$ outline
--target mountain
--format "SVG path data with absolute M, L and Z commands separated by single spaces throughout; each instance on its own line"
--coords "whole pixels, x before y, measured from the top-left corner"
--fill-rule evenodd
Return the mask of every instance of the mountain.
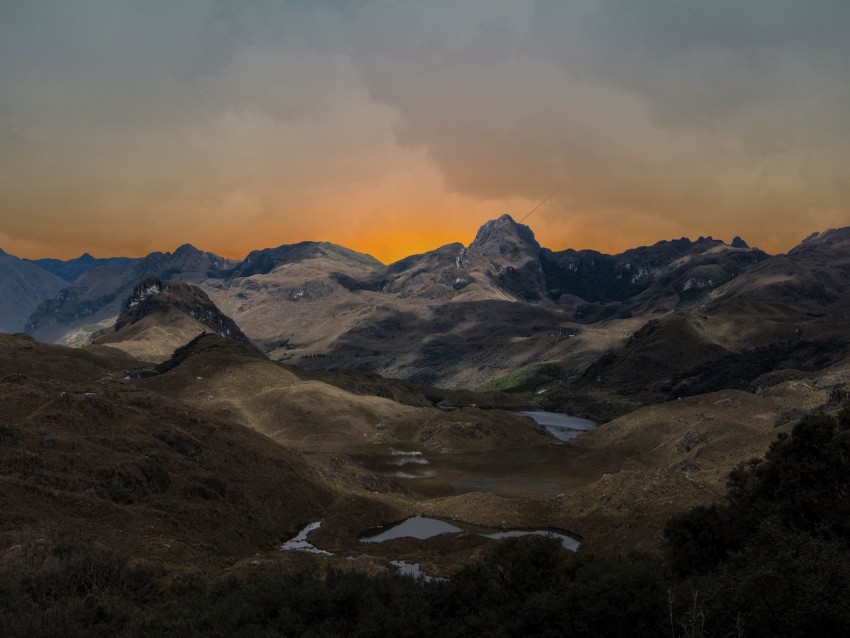
M 566 374 L 579 374 L 603 352 L 621 342 L 653 316 L 693 306 L 711 292 L 769 257 L 738 238 L 734 247 L 709 237 L 668 241 L 614 255 L 570 250 L 556 252 L 541 248 L 530 228 L 505 215 L 482 225 L 471 245 L 452 244 L 381 267 L 346 267 L 338 260 L 308 258 L 298 263 L 314 263 L 308 277 L 291 266 L 264 274 L 252 266 L 249 278 L 237 275 L 208 293 L 271 357 L 318 370 L 358 369 L 420 383 L 473 388 L 503 374 L 550 361 L 565 362 Z
M 214 277 L 200 285 L 220 309 L 234 320 L 264 352 L 287 352 L 296 343 L 322 341 L 328 343 L 344 328 L 343 316 L 361 307 L 363 297 L 348 289 L 345 282 L 366 280 L 381 267 L 380 263 L 368 256 L 328 243 L 305 242 L 300 244 L 250 253 L 246 259 L 229 270 L 216 272 Z
M 73 282 L 88 271 L 103 266 L 108 266 L 118 269 L 125 269 L 133 267 L 141 259 L 121 257 L 96 259 L 87 252 L 79 257 L 71 260 L 46 259 L 26 260 L 58 276 L 67 282 Z
M 538 301 L 545 295 L 546 285 L 540 260 L 541 248 L 529 227 L 515 222 L 510 215 L 505 214 L 495 220 L 488 221 L 480 227 L 473 242 L 469 246 L 467 251 L 471 272 L 480 271 L 501 289 L 517 299 L 525 301 Z
M 424 542 L 403 539 L 365 551 L 359 540 L 368 530 L 418 514 L 502 528 L 571 530 L 588 548 L 661 550 L 663 524 L 677 511 L 718 502 L 732 466 L 764 452 L 770 441 L 806 413 L 833 412 L 850 394 L 850 311 L 847 307 L 850 231 L 841 228 L 814 235 L 786 255 L 769 256 L 736 237 L 730 244 L 708 237 L 667 241 L 613 255 L 584 251 L 551 251 L 540 246 L 530 229 L 505 215 L 482 226 L 470 245 L 452 244 L 384 266 L 369 257 L 331 244 L 310 242 L 257 251 L 235 263 L 185 245 L 173 253 L 154 253 L 126 270 L 107 264 L 90 269 L 69 285 L 53 306 L 46 304 L 38 330 L 72 331 L 93 320 L 113 323 L 97 333 L 94 344 L 79 348 L 43 344 L 25 335 L 0 335 L 0 481 L 5 523 L 0 524 L 0 557 L 24 551 L 20 535 L 40 540 L 53 524 L 59 553 L 66 543 L 100 541 L 144 561 L 205 569 L 249 570 L 266 563 L 304 564 L 312 559 L 278 551 L 279 543 L 310 523 L 323 523 L 309 539 L 336 556 L 319 557 L 321 568 L 378 570 L 399 559 L 445 570 L 478 557 L 492 540 L 470 534 Z M 564 447 L 528 418 L 491 407 L 544 407 L 606 422 Z M 506 390 L 503 395 L 450 391 L 381 378 L 380 373 L 433 385 Z
M 782 307 L 789 316 L 806 317 L 823 316 L 847 310 L 848 302 L 847 290 L 850 283 L 850 228 L 834 229 L 811 235 L 785 255 L 778 255 L 761 263 L 736 281 L 708 296 L 704 305 L 705 311 L 714 314 L 733 312 L 742 304 L 769 304 L 775 307 Z
M 0 332 L 19 332 L 23 330 L 30 315 L 43 301 L 54 297 L 65 286 L 65 282 L 59 277 L 35 264 L 8 254 L 0 249 Z
M 78 349 L 40 344 L 22 335 L 0 338 L 0 367 L 10 368 L 6 353 L 13 351 L 18 361 L 10 366 L 25 372 L 0 377 L 0 456 L 3 520 L 0 524 L 0 545 L 8 556 L 32 541 L 49 549 L 62 544 L 97 544 L 142 560 L 219 570 L 246 556 L 276 544 L 287 531 L 316 516 L 335 499 L 335 491 L 302 455 L 272 443 L 265 437 L 230 419 L 216 417 L 123 380 L 125 375 L 113 359 Z
M 573 324 L 551 304 L 516 303 L 521 270 L 539 247 L 530 230 L 505 216 L 483 229 L 470 247 L 455 243 L 384 266 L 321 246 L 293 251 L 300 256 L 263 274 L 250 267 L 250 275 L 241 278 L 237 270 L 220 283 L 210 280 L 201 285 L 214 302 L 238 323 L 250 338 L 272 358 L 312 369 L 337 370 L 352 368 L 427 384 L 474 387 L 507 370 L 552 353 L 584 349 L 583 343 L 567 341 L 575 332 Z
M 252 251 L 240 262 L 228 269 L 222 269 L 213 273 L 213 277 L 230 280 L 257 275 L 265 275 L 281 265 L 299 263 L 323 257 L 343 263 L 349 263 L 353 265 L 359 265 L 367 269 L 381 266 L 380 262 L 370 256 L 327 242 L 313 242 L 307 241 L 291 245 L 283 245 L 275 248 Z
M 86 332 L 110 325 L 137 283 L 149 275 L 196 283 L 260 350 L 272 358 L 314 370 L 358 370 L 441 387 L 473 388 L 492 382 L 504 388 L 508 377 L 533 378 L 539 366 L 553 364 L 559 369 L 552 386 L 581 387 L 587 405 L 618 404 L 617 412 L 641 400 L 636 393 L 620 392 L 632 371 L 642 371 L 639 362 L 656 362 L 644 373 L 653 399 L 715 385 L 712 365 L 733 372 L 735 387 L 745 387 L 759 376 L 732 360 L 758 348 L 771 348 L 769 360 L 810 370 L 823 362 L 839 360 L 849 303 L 843 291 L 850 283 L 850 264 L 845 252 L 850 228 L 816 233 L 786 255 L 769 255 L 736 236 L 730 244 L 711 237 L 679 238 L 610 255 L 591 250 L 552 250 L 541 247 L 530 228 L 505 215 L 483 224 L 470 244 L 450 244 L 385 266 L 366 255 L 324 242 L 307 242 L 254 251 L 240 261 L 228 261 L 186 245 L 171 253 L 153 253 L 128 270 L 103 265 L 90 270 L 32 314 L 26 328 L 39 339 L 69 342 L 85 340 Z M 664 356 L 667 343 L 683 354 L 675 365 Z M 590 365 L 602 381 L 592 385 Z M 802 341 L 790 349 L 781 343 Z
M 678 305 L 679 310 L 654 317 L 619 346 L 603 354 L 582 374 L 548 394 L 550 407 L 575 411 L 605 411 L 606 418 L 623 414 L 643 403 L 653 403 L 727 389 L 758 392 L 790 379 L 807 379 L 820 372 L 831 370 L 837 375 L 850 363 L 850 301 L 845 293 L 850 285 L 850 229 L 836 229 L 814 234 L 786 254 L 758 258 L 727 281 L 703 289 L 687 303 Z M 635 298 L 650 299 L 651 286 Z M 741 256 L 747 249 L 721 249 L 725 252 L 736 251 Z M 643 311 L 658 303 L 645 304 Z M 655 292 L 655 300 L 664 298 Z
M 31 315 L 26 325 L 26 332 L 41 340 L 66 343 L 81 340 L 89 333 L 111 324 L 121 311 L 123 303 L 129 296 L 137 283 L 149 277 L 172 279 L 197 283 L 207 278 L 210 273 L 226 267 L 232 262 L 207 252 L 203 252 L 186 243 L 172 253 L 155 252 L 148 255 L 129 268 L 120 268 L 113 265 L 102 265 L 87 271 L 60 292 L 56 298 L 43 302 Z
M 713 290 L 736 278 L 768 257 L 763 251 L 749 247 L 741 240 L 732 246 L 710 237 L 701 237 L 695 242 L 685 238 L 659 242 L 651 246 L 632 249 L 616 255 L 607 255 L 592 251 L 545 251 L 541 254 L 548 296 L 564 307 L 573 309 L 573 319 L 590 323 L 604 316 L 647 314 L 691 307 Z
M 475 300 L 538 301 L 542 298 L 544 287 L 539 260 L 540 247 L 529 227 L 516 223 L 508 214 L 484 224 L 479 230 L 473 242 L 467 247 L 459 243 L 449 244 L 425 253 L 407 257 L 381 269 L 365 280 L 344 282 L 350 291 L 363 290 L 385 293 L 404 299 L 421 299 L 434 302 L 454 300 L 470 301 Z
M 233 321 L 219 310 L 202 290 L 196 286 L 181 282 L 149 277 L 135 287 L 126 302 L 114 325 L 94 335 L 93 343 L 109 345 L 127 352 L 143 361 L 159 363 L 170 357 L 177 348 L 187 343 L 200 334 L 210 331 L 243 344 L 248 347 L 253 347 L 250 341 Z
M 553 443 L 552 437 L 540 428 L 513 414 L 470 408 L 448 413 L 437 408 L 404 404 L 373 394 L 355 394 L 318 378 L 304 379 L 298 374 L 259 355 L 255 350 L 213 334 L 203 334 L 177 350 L 172 358 L 158 367 L 160 374 L 140 381 L 142 386 L 218 415 L 234 418 L 283 445 L 314 452 L 336 451 L 358 445 L 373 444 L 401 446 L 415 444 L 426 449 L 448 452 L 522 446 L 547 445 Z

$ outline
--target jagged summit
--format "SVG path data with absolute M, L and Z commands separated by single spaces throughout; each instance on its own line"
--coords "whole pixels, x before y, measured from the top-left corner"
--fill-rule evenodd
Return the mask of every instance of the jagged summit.
M 545 296 L 545 284 L 540 260 L 541 248 L 530 228 L 517 222 L 508 214 L 504 214 L 497 219 L 488 221 L 480 227 L 474 240 L 466 252 L 457 255 L 456 262 L 459 268 L 468 263 L 473 267 L 483 268 L 487 278 L 495 284 L 498 289 L 514 298 L 529 301 L 537 301 Z
M 540 245 L 536 240 L 533 232 L 528 226 L 518 223 L 508 214 L 504 214 L 497 219 L 488 221 L 480 227 L 470 248 L 486 254 L 498 253 L 505 254 L 506 248 L 512 245 L 517 246 L 525 245 L 539 251 Z M 507 252 L 516 252 L 508 248 Z
M 154 314 L 164 314 L 175 311 L 183 313 L 220 335 L 250 346 L 250 341 L 230 318 L 223 314 L 200 288 L 190 284 L 176 281 L 162 280 L 156 277 L 150 277 L 139 283 L 133 290 L 115 324 L 116 332 Z
M 191 284 L 149 277 L 134 287 L 113 327 L 102 332 L 94 339 L 94 343 L 112 345 L 146 361 L 159 362 L 169 357 L 174 350 L 202 333 L 211 332 L 253 349 L 251 342 L 231 318 L 222 313 L 201 289 Z
M 743 240 L 740 236 L 735 236 L 732 241 L 730 245 L 734 248 L 746 249 L 750 247 L 747 242 Z
M 202 251 L 189 243 L 184 243 L 175 250 L 173 254 L 175 256 L 185 256 L 199 254 L 203 254 L 204 251 Z
M 789 251 L 787 255 L 792 256 L 811 255 L 822 252 L 825 254 L 832 253 L 836 253 L 836 257 L 840 255 L 850 247 L 850 227 L 845 227 L 841 228 L 833 228 L 818 232 L 815 232 L 806 237 L 800 244 Z

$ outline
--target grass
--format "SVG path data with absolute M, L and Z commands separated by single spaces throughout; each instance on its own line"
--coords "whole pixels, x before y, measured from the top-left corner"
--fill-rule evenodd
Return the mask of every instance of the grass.
M 475 392 L 492 392 L 496 391 L 517 393 L 532 392 L 553 381 L 563 379 L 565 375 L 564 369 L 560 365 L 552 363 L 547 363 L 533 366 L 526 367 L 490 381 L 477 387 Z
M 89 333 L 93 333 L 106 327 L 99 324 L 91 324 L 82 327 L 82 331 Z

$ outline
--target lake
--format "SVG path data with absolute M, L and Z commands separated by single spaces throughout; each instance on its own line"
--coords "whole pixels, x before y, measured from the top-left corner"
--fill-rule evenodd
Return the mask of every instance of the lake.
M 563 442 L 569 442 L 584 432 L 594 429 L 599 425 L 590 420 L 559 413 L 535 410 L 536 411 L 518 411 L 515 413 L 531 418 L 540 425 L 547 429 L 551 434 Z
M 448 533 L 452 534 L 466 531 L 479 534 L 493 539 L 499 539 L 534 535 L 555 538 L 568 550 L 575 551 L 579 548 L 581 542 L 561 531 L 542 529 L 509 529 L 499 530 L 477 526 L 468 526 L 464 529 L 448 522 L 433 518 L 421 516 L 415 516 L 375 533 L 369 534 L 361 537 L 360 541 L 366 543 L 378 543 L 399 538 L 412 538 L 423 540 L 442 534 Z

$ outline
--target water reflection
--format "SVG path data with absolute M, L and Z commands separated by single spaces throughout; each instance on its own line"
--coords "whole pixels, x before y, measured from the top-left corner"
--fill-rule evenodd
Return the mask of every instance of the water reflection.
M 281 549 L 287 551 L 300 551 L 325 555 L 332 555 L 331 553 L 316 547 L 307 541 L 307 536 L 313 531 L 321 526 L 321 521 L 309 524 L 304 528 L 294 537 L 281 545 Z
M 563 442 L 568 442 L 574 439 L 582 433 L 596 428 L 597 424 L 590 420 L 559 413 L 540 411 L 518 411 L 517 414 L 531 418 L 540 425 L 547 429 L 551 434 Z
M 459 533 L 466 530 L 441 520 L 422 516 L 414 516 L 377 534 L 361 537 L 360 542 L 374 543 L 401 538 L 413 538 L 422 540 L 446 533 Z M 576 551 L 581 544 L 578 540 L 560 532 L 542 529 L 518 529 L 491 531 L 493 530 L 480 531 L 484 528 L 477 528 L 472 531 L 488 538 L 497 539 L 535 535 L 553 538 L 557 539 L 563 547 L 571 551 Z
M 398 569 L 399 573 L 416 579 L 420 579 L 426 582 L 441 581 L 445 580 L 444 578 L 434 577 L 429 575 L 420 569 L 420 563 L 411 563 L 401 560 L 392 560 L 389 562 Z
M 458 527 L 437 519 L 420 516 L 414 516 L 378 534 L 360 538 L 361 542 L 375 543 L 397 538 L 408 537 L 423 540 L 445 533 L 457 533 L 463 531 Z
M 490 534 L 486 534 L 489 538 L 498 539 L 513 537 L 518 537 L 530 535 L 537 535 L 556 539 L 560 541 L 563 547 L 571 551 L 577 551 L 580 545 L 579 541 L 564 534 L 559 533 L 547 530 L 508 530 L 510 531 L 498 532 Z
M 424 456 L 422 452 L 418 451 L 403 451 L 391 448 L 390 453 L 393 458 L 389 463 L 396 466 L 413 465 L 428 465 L 429 461 Z

